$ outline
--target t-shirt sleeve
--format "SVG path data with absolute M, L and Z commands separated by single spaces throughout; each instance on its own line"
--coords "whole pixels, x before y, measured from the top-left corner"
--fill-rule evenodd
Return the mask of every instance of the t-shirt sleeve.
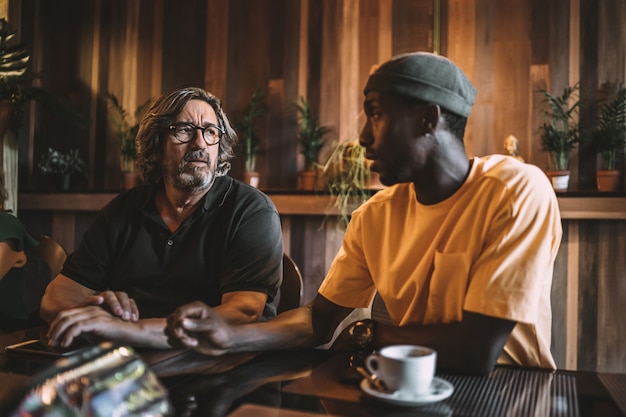
M 12 240 L 14 242 L 16 250 L 20 252 L 23 251 L 27 251 L 39 245 L 39 242 L 31 236 L 19 219 L 8 213 L 0 212 L 0 241 Z
M 552 189 L 548 187 L 544 178 L 537 179 L 511 189 L 507 188 L 501 190 L 501 195 L 494 195 L 493 200 L 499 203 L 486 236 L 484 248 L 472 266 L 470 272 L 470 281 L 464 305 L 464 310 L 526 323 L 534 323 L 539 310 L 538 306 L 545 294 L 549 294 L 553 265 L 558 249 L 562 233 L 558 203 Z
M 268 301 L 272 301 L 282 281 L 282 265 L 283 251 L 282 232 L 279 215 L 271 202 L 268 198 L 260 207 L 253 206 L 243 211 L 236 229 L 225 243 L 227 247 L 221 273 L 221 293 L 237 291 L 255 291 L 262 292 L 268 295 Z
M 90 225 L 79 244 L 74 252 L 69 255 L 61 272 L 65 276 L 86 287 L 95 291 L 103 291 L 108 289 L 107 278 L 107 267 L 112 256 L 112 247 L 108 242 L 107 211 L 106 207 L 98 213 L 95 219 Z
M 368 306 L 373 296 L 375 290 L 362 247 L 363 237 L 363 223 L 364 219 L 359 209 L 353 214 L 343 239 L 340 250 L 334 259 L 328 272 L 318 291 L 324 297 L 338 305 L 351 308 L 364 308 Z

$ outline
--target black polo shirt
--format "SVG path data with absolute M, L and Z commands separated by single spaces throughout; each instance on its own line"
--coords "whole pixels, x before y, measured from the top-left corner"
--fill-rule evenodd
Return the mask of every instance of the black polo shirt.
M 177 307 L 195 300 L 200 300 L 211 306 L 219 306 L 222 294 L 233 291 L 258 291 L 268 295 L 268 303 L 273 300 L 282 279 L 282 264 L 283 248 L 280 218 L 271 200 L 260 191 L 228 176 L 219 177 L 204 198 L 203 204 L 172 234 L 158 213 L 154 202 L 156 187 L 141 186 L 122 193 L 101 210 L 87 231 L 75 252 L 70 255 L 62 271 L 64 275 L 95 291 L 111 290 L 127 292 L 136 301 L 142 318 L 165 317 Z M 276 313 L 274 307 L 267 304 L 263 318 L 272 317 Z

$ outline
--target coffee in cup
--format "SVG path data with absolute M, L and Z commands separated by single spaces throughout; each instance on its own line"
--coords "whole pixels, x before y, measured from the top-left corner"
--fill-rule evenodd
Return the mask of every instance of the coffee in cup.
M 366 357 L 365 364 L 368 371 L 382 381 L 390 391 L 397 391 L 401 394 L 416 396 L 428 394 L 435 374 L 436 362 L 436 351 L 427 347 L 415 345 L 389 345 Z

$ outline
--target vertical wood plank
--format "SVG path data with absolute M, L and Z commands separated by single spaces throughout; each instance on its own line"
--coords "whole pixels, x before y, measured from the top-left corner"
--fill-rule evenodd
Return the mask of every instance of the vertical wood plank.
M 300 11 L 299 20 L 300 24 L 299 37 L 298 62 L 298 66 L 297 70 L 298 74 L 298 78 L 297 97 L 307 97 L 308 91 L 307 84 L 308 76 L 309 58 L 308 60 L 309 50 L 308 46 L 309 40 L 308 34 L 309 30 L 308 20 L 309 14 L 309 0 L 300 0 Z
M 548 153 L 541 149 L 540 127 L 546 122 L 542 112 L 545 108 L 544 96 L 541 90 L 551 91 L 550 86 L 550 69 L 549 65 L 532 65 L 530 69 L 529 96 L 529 118 L 528 122 L 530 133 L 528 143 L 521 143 L 520 148 L 526 151 L 521 155 L 525 157 L 527 162 L 535 164 L 544 170 L 548 169 Z
M 584 221 L 579 224 L 579 241 L 580 248 L 579 252 L 585 256 L 579 258 L 579 267 L 580 275 L 578 297 L 578 351 L 576 369 L 585 371 L 596 370 L 598 358 L 598 282 L 597 278 L 598 274 L 596 261 L 598 257 L 598 226 L 597 221 Z
M 626 21 L 624 8 L 619 8 L 615 2 L 608 0 L 599 0 L 598 5 L 599 9 L 598 24 L 603 30 L 599 31 L 598 44 L 598 62 L 603 64 L 598 66 L 598 89 L 605 83 L 625 82 L 626 58 L 626 48 L 615 48 L 616 43 L 620 42 L 626 45 Z M 624 173 L 624 150 L 617 155 L 616 168 Z M 619 190 L 623 189 L 623 178 L 620 178 Z
M 474 139 L 477 126 L 486 126 L 483 124 L 477 125 L 477 121 L 491 120 L 492 110 L 488 101 L 483 102 L 482 94 L 486 94 L 490 89 L 488 84 L 484 85 L 477 80 L 476 64 L 484 61 L 477 61 L 476 57 L 478 49 L 476 34 L 477 29 L 476 20 L 476 9 L 482 0 L 449 0 L 447 9 L 448 15 L 446 50 L 441 51 L 459 66 L 473 83 L 478 91 L 476 101 L 466 127 L 464 142 L 467 153 L 471 156 L 477 155 L 477 146 Z M 482 139 L 488 140 L 492 135 L 485 135 Z
M 150 78 L 149 97 L 155 99 L 161 95 L 164 92 L 162 88 L 162 75 L 163 59 L 162 50 L 164 26 L 164 0 L 152 0 L 153 12 L 153 17 L 151 21 L 153 30 L 152 35 L 152 44 L 149 63 L 150 63 Z
M 569 232 L 568 221 L 563 221 L 563 234 L 561 244 L 554 265 L 553 278 L 551 292 L 552 321 L 551 348 L 551 352 L 558 368 L 566 368 L 567 332 L 567 295 L 568 284 L 567 277 L 567 266 L 569 250 Z
M 567 253 L 568 257 L 567 266 L 567 281 L 566 298 L 567 302 L 566 319 L 566 360 L 565 365 L 568 370 L 576 370 L 578 361 L 578 339 L 579 307 L 578 303 L 579 289 L 579 260 L 580 246 L 579 221 L 575 220 L 568 220 Z
M 393 53 L 393 48 L 392 29 L 393 25 L 392 21 L 393 9 L 393 0 L 379 0 L 379 18 L 378 33 L 379 37 L 378 42 L 378 63 L 382 63 L 392 57 Z
M 608 220 L 597 222 L 599 230 L 598 243 L 597 273 L 596 278 L 598 282 L 597 317 L 598 336 L 597 341 L 598 345 L 597 354 L 597 372 L 623 372 L 626 368 L 626 350 L 624 346 L 626 339 L 626 327 L 624 317 L 624 300 L 626 300 L 626 242 L 626 222 Z
M 498 93 L 494 101 L 495 106 L 494 133 L 491 146 L 482 149 L 481 152 L 488 152 L 488 148 L 495 149 L 501 152 L 503 141 L 511 133 L 526 144 L 530 139 L 527 135 L 529 77 L 531 58 L 529 37 L 530 5 L 526 0 L 516 0 L 505 3 L 497 2 L 496 11 L 496 34 L 495 53 L 495 88 Z M 483 146 L 487 145 L 483 141 Z
M 91 63 L 91 69 L 88 82 L 90 94 L 89 101 L 90 105 L 89 112 L 92 121 L 97 121 L 97 109 L 100 75 L 100 57 L 101 51 L 100 47 L 101 33 L 101 0 L 95 0 L 93 3 L 93 27 L 90 35 L 92 40 Z M 96 177 L 95 173 L 96 167 L 96 140 L 98 124 L 94 122 L 89 126 L 89 141 L 90 145 L 88 151 L 88 184 L 89 188 L 94 188 Z
M 124 59 L 122 63 L 122 69 L 124 73 L 122 89 L 124 93 L 120 99 L 123 107 L 129 110 L 132 114 L 137 106 L 137 65 L 138 47 L 139 9 L 140 3 L 137 1 L 128 1 L 126 4 L 126 16 L 125 33 L 123 47 L 124 55 Z
M 319 102 L 314 102 L 314 96 L 310 94 L 311 108 L 317 115 L 321 124 L 336 127 L 329 137 L 329 143 L 338 136 L 337 128 L 340 124 L 339 110 L 341 101 L 341 61 L 340 57 L 341 51 L 342 22 L 343 0 L 339 1 L 323 0 L 322 19 L 323 19 L 321 51 L 321 63 L 319 93 Z M 323 150 L 322 159 L 328 152 L 328 146 Z
M 496 77 L 494 77 L 496 28 L 495 21 L 495 7 L 492 1 L 478 0 L 475 4 L 475 17 L 472 49 L 467 52 L 475 54 L 472 60 L 468 57 L 462 58 L 468 64 L 460 64 L 472 81 L 477 90 L 477 97 L 470 116 L 465 141 L 466 150 L 470 156 L 476 155 L 481 156 L 494 152 L 494 139 L 496 96 Z M 501 150 L 496 148 L 495 152 Z
M 282 89 L 278 92 L 270 88 L 270 110 L 269 130 L 265 138 L 265 143 L 267 144 L 266 161 L 267 182 L 263 183 L 265 187 L 295 188 L 297 181 L 297 143 L 295 137 L 295 118 L 291 117 L 292 113 L 291 100 L 298 97 L 298 88 L 306 88 L 306 72 L 300 68 L 302 55 L 305 55 L 306 62 L 308 62 L 308 21 L 302 17 L 301 3 L 290 0 L 284 0 L 284 19 L 286 23 L 282 32 L 275 33 L 274 37 L 279 39 L 273 42 L 283 42 L 283 52 L 282 65 L 274 69 L 272 76 L 280 81 Z M 300 36 L 304 32 L 306 43 L 300 42 Z M 301 23 L 305 24 L 306 32 L 301 29 Z M 277 21 L 274 26 L 280 26 Z
M 204 88 L 218 97 L 225 99 L 227 95 L 226 89 L 227 83 L 228 59 L 229 39 L 229 28 L 230 0 L 207 0 L 207 13 L 204 19 L 204 25 L 206 33 L 205 57 Z
M 581 44 L 580 40 L 581 16 L 580 0 L 570 0 L 569 17 L 569 29 L 568 34 L 569 46 L 568 57 L 569 65 L 567 73 L 568 85 L 574 85 L 581 82 L 580 72 L 581 70 Z M 588 187 L 592 182 L 587 178 L 581 178 L 581 157 L 589 151 L 589 147 L 584 144 L 578 146 L 574 149 L 570 158 L 570 169 L 571 173 L 570 180 L 570 188 L 577 189 L 581 187 Z M 589 166 L 589 162 L 582 162 L 583 166 Z M 583 100 L 585 95 L 580 95 Z
M 339 52 L 340 70 L 339 115 L 337 127 L 337 138 L 339 141 L 352 140 L 357 136 L 358 129 L 357 122 L 361 101 L 361 95 L 359 86 L 353 81 L 359 72 L 359 20 L 360 12 L 359 8 L 360 4 L 360 0 L 343 0 L 340 48 Z
M 570 36 L 580 35 L 581 43 L 574 44 L 575 38 L 570 40 L 570 84 L 574 84 L 577 80 L 572 77 L 578 67 L 580 72 L 580 98 L 582 102 L 590 103 L 595 101 L 598 84 L 598 52 L 599 23 L 598 18 L 598 2 L 594 0 L 579 0 L 580 8 L 574 9 L 576 2 L 571 2 L 570 15 Z M 596 183 L 595 173 L 596 167 L 596 157 L 594 148 L 592 143 L 588 142 L 579 144 L 577 152 L 573 152 L 571 161 L 578 161 L 577 171 L 572 170 L 573 179 L 578 179 L 570 186 L 588 189 L 596 189 Z M 581 119 L 594 118 L 594 111 L 590 106 L 581 107 Z M 579 57 L 578 66 L 574 57 L 577 52 Z M 580 16 L 584 16 L 584 25 L 580 20 Z M 582 130 L 581 134 L 587 134 L 588 130 Z
M 396 54 L 415 51 L 423 51 L 432 52 L 433 48 L 433 36 L 432 32 L 433 24 L 433 0 L 393 0 L 393 23 L 392 27 L 393 45 L 393 54 Z

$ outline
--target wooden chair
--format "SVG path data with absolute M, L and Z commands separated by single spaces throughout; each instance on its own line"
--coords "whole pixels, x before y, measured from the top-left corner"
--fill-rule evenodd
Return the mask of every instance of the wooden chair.
M 279 314 L 285 311 L 299 307 L 302 303 L 303 289 L 303 281 L 301 273 L 294 261 L 286 254 L 283 255 L 283 280 L 279 290 L 277 306 L 277 313 Z

